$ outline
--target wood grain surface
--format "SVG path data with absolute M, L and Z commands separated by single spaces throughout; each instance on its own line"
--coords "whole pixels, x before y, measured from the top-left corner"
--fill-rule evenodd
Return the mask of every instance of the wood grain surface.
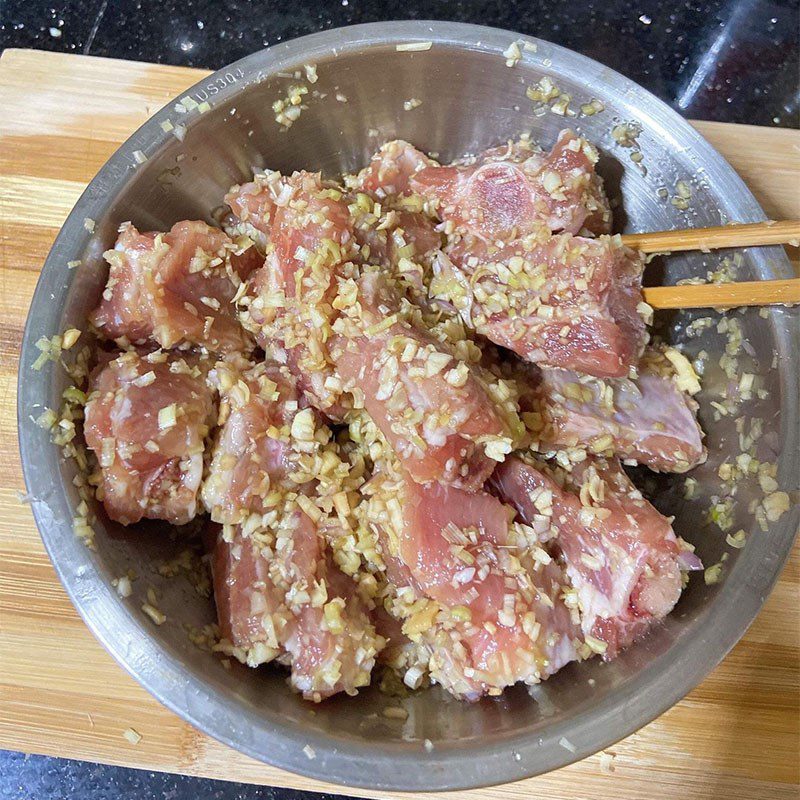
M 16 368 L 22 330 L 38 271 L 58 230 L 81 190 L 116 148 L 148 115 L 204 75 L 203 71 L 69 55 L 7 50 L 0 60 L 0 482 L 0 747 L 143 768 L 370 797 L 399 797 L 393 794 L 348 790 L 292 775 L 253 761 L 204 736 L 157 703 L 110 658 L 80 620 L 57 579 L 44 550 L 29 509 L 17 496 L 24 489 L 18 454 L 15 415 Z M 458 796 L 510 800 L 515 798 L 649 800 L 656 798 L 797 798 L 800 779 L 800 614 L 800 549 L 796 548 L 791 561 L 754 625 L 722 664 L 697 689 L 660 718 L 609 750 L 615 754 L 613 774 L 602 771 L 598 755 L 543 777 Z M 800 218 L 800 133 L 714 123 L 695 123 L 747 181 L 771 218 Z M 143 738 L 134 746 L 122 736 L 132 726 Z

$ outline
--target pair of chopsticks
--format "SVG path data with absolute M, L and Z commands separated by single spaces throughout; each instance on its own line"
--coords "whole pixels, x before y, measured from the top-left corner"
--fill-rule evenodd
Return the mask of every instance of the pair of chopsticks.
M 800 245 L 800 221 L 765 222 L 704 228 L 622 235 L 623 244 L 647 254 L 697 250 L 705 251 L 724 248 L 787 244 Z M 704 308 L 721 308 L 800 303 L 800 278 L 780 280 L 740 282 L 720 284 L 693 284 L 643 288 L 644 300 L 655 309 Z

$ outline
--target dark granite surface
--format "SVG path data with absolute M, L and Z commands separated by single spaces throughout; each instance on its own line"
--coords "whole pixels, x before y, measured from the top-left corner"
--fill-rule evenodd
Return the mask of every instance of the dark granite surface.
M 218 68 L 266 45 L 330 27 L 389 19 L 435 18 L 482 23 L 538 36 L 587 54 L 632 78 L 690 117 L 766 125 L 798 126 L 798 31 L 800 16 L 798 0 L 635 0 L 575 0 L 566 4 L 539 0 L 269 0 L 78 0 L 51 4 L 32 0 L 0 0 L 0 45 L 36 48 L 203 67 Z
M 327 28 L 388 19 L 431 18 L 473 22 L 502 27 L 545 38 L 590 56 L 631 77 L 688 117 L 797 128 L 800 93 L 798 86 L 800 4 L 795 0 L 703 0 L 678 2 L 659 0 L 576 0 L 567 4 L 538 0 L 332 0 L 325 2 L 270 0 L 76 0 L 51 4 L 32 0 L 0 0 L 0 47 L 28 47 L 216 69 L 268 44 Z M 182 800 L 194 797 L 209 800 L 296 800 L 326 796 L 80 763 L 72 761 L 0 752 L 0 800 Z
M 99 765 L 69 760 L 27 755 L 0 751 L 0 800 L 349 800 L 345 797 L 250 785 Z

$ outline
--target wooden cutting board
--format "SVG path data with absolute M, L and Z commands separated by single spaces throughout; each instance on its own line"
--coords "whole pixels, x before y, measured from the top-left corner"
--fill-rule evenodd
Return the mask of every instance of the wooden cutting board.
M 33 51 L 7 50 L 0 60 L 0 612 L 0 747 L 156 770 L 371 797 L 377 793 L 345 789 L 296 776 L 256 762 L 204 736 L 157 703 L 111 659 L 80 620 L 50 566 L 29 510 L 17 497 L 24 489 L 17 447 L 15 397 L 17 360 L 25 318 L 40 267 L 64 219 L 86 184 L 120 143 L 154 111 L 207 73 L 198 70 Z M 602 771 L 598 755 L 540 778 L 458 795 L 472 798 L 609 798 L 628 799 L 721 797 L 774 800 L 797 797 L 800 765 L 800 547 L 755 623 L 725 661 L 699 688 L 654 722 L 614 747 L 613 775 Z M 695 123 L 747 181 L 770 216 L 800 218 L 800 136 L 799 132 L 714 123 Z M 141 733 L 141 741 L 133 746 L 122 735 L 129 726 Z

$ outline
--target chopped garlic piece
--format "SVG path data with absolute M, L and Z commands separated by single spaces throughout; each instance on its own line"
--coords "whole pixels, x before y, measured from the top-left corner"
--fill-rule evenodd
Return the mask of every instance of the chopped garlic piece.
M 142 610 L 155 624 L 160 626 L 162 624 L 166 621 L 166 615 L 150 603 L 146 603 L 142 605 Z
M 129 742 L 134 745 L 138 744 L 141 741 L 142 737 L 135 729 L 131 728 L 127 728 L 123 733 L 124 738 Z
M 66 330 L 62 336 L 62 349 L 67 350 L 71 348 L 77 342 L 81 335 L 81 331 L 72 327 L 71 329 Z
M 762 504 L 765 510 L 767 519 L 771 522 L 775 522 L 779 520 L 781 516 L 789 510 L 791 506 L 789 495 L 783 491 L 776 491 L 769 495 L 764 499 Z
M 704 572 L 704 578 L 706 585 L 713 585 L 719 583 L 722 578 L 723 563 L 719 562 L 707 568 Z
M 673 347 L 670 347 L 665 350 L 664 354 L 676 370 L 676 381 L 678 388 L 692 395 L 697 394 L 701 388 L 698 377 L 690 361 L 681 353 Z
M 509 67 L 514 67 L 521 59 L 521 53 L 519 45 L 515 40 L 503 53 L 503 55 L 506 59 L 506 65 Z
M 432 45 L 432 41 L 423 41 L 421 42 L 415 42 L 399 44 L 395 48 L 397 52 L 414 52 L 431 50 Z
M 158 415 L 158 426 L 160 430 L 168 429 L 176 425 L 177 421 L 177 405 L 174 403 L 159 410 Z

